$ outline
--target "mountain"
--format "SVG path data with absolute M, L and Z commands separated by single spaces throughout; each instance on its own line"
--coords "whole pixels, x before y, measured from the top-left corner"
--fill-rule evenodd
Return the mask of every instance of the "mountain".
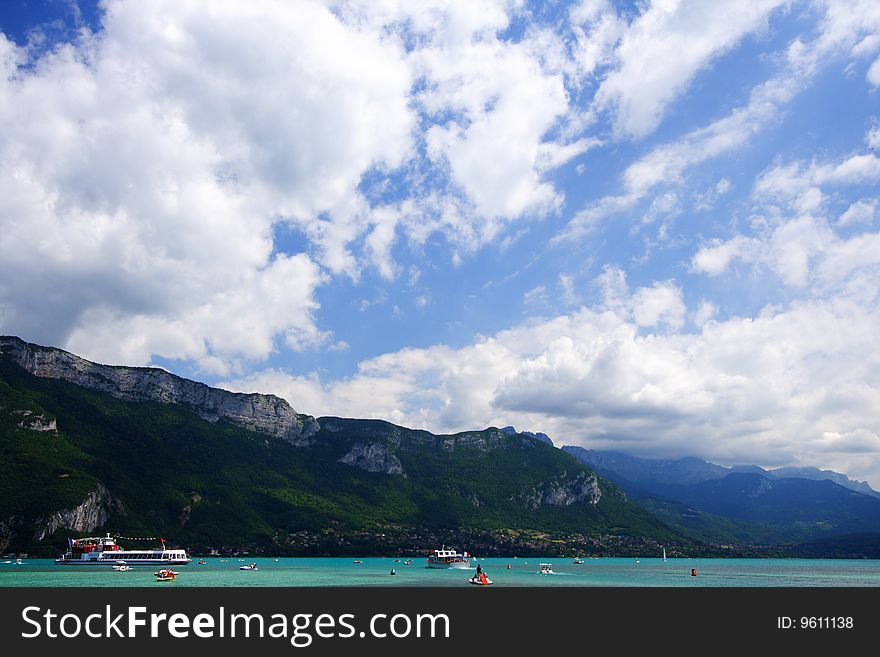
M 880 492 L 873 490 L 867 482 L 850 479 L 846 474 L 836 472 L 829 470 L 823 470 L 813 467 L 788 467 L 774 469 L 769 471 L 770 474 L 778 478 L 798 478 L 814 480 L 829 480 L 839 485 L 854 491 L 880 498 Z
M 772 479 L 753 473 L 733 473 L 723 478 L 687 485 L 668 485 L 663 491 L 667 497 L 690 505 L 712 514 L 750 522 L 763 523 L 791 530 L 799 530 L 807 537 L 836 534 L 880 531 L 880 499 L 849 490 L 829 480 L 818 481 L 794 478 Z
M 508 425 L 500 429 L 501 431 L 508 434 L 517 434 L 533 438 L 550 445 L 553 446 L 553 442 L 547 434 L 541 432 L 535 433 L 528 431 L 517 432 L 513 426 Z
M 862 493 L 860 484 L 839 473 L 814 469 L 785 469 L 768 471 L 756 466 L 723 467 L 695 458 L 668 460 L 638 458 L 617 452 L 605 452 L 567 446 L 562 448 L 604 476 L 617 483 L 639 504 L 669 526 L 700 540 L 716 543 L 792 544 L 828 536 L 858 532 L 880 531 L 880 500 L 875 495 Z M 801 472 L 809 474 L 811 478 L 793 476 Z
M 729 469 L 692 457 L 670 460 L 663 460 L 633 457 L 620 452 L 591 450 L 576 446 L 563 446 L 563 450 L 571 454 L 580 461 L 616 481 L 623 482 L 630 486 L 650 490 L 653 484 L 693 483 L 720 478 L 729 474 Z
M 284 554 L 380 554 L 431 549 L 442 542 L 485 554 L 624 554 L 656 552 L 659 544 L 691 546 L 692 542 L 628 500 L 621 489 L 565 453 L 530 436 L 492 428 L 439 436 L 382 421 L 309 416 L 297 412 L 286 401 L 271 395 L 231 393 L 178 377 L 159 369 L 97 365 L 62 350 L 37 346 L 12 337 L 1 337 L 0 352 L 0 549 L 52 555 L 65 545 L 68 535 L 108 531 L 127 536 L 162 536 L 190 548 Z
M 578 460 L 619 483 L 624 482 L 633 487 L 650 491 L 654 484 L 686 484 L 722 478 L 732 473 L 752 473 L 771 478 L 793 478 L 817 480 L 829 480 L 845 488 L 879 498 L 880 492 L 873 490 L 866 482 L 850 479 L 847 475 L 829 470 L 823 470 L 813 467 L 792 467 L 767 470 L 756 465 L 737 465 L 730 467 L 720 466 L 695 457 L 688 457 L 672 460 L 655 459 L 634 457 L 620 452 L 591 450 L 576 446 L 563 446 L 562 449 L 575 456 Z

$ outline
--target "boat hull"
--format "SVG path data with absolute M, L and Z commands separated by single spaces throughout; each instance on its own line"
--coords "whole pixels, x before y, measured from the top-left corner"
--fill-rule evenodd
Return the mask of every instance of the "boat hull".
M 129 566 L 139 565 L 158 566 L 178 566 L 190 564 L 191 559 L 187 558 L 171 557 L 140 558 L 125 555 L 123 552 L 115 551 L 117 552 L 108 552 L 106 558 L 72 558 L 62 557 L 55 560 L 55 565 L 76 566 L 101 566 L 114 565 L 123 560 Z
M 427 563 L 425 568 L 444 569 L 453 569 L 468 570 L 474 568 L 469 562 L 455 562 L 451 563 Z

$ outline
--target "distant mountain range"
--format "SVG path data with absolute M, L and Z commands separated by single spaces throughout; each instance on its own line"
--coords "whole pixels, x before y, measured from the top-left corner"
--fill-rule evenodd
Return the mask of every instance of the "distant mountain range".
M 611 451 L 591 450 L 575 446 L 565 446 L 561 448 L 598 472 L 612 475 L 612 479 L 635 482 L 649 491 L 654 484 L 690 484 L 724 477 L 734 473 L 751 473 L 774 479 L 794 478 L 816 480 L 829 480 L 851 490 L 880 498 L 880 492 L 874 490 L 864 481 L 852 480 L 845 474 L 813 467 L 790 467 L 767 470 L 755 465 L 720 466 L 695 457 L 687 457 L 676 459 L 655 459 L 634 457 L 621 452 Z
M 880 532 L 880 495 L 864 482 L 851 480 L 844 474 L 813 468 L 784 468 L 768 470 L 755 466 L 724 467 L 693 457 L 670 460 L 633 457 L 619 452 L 590 450 L 566 445 L 563 450 L 622 487 L 632 499 L 670 526 L 709 542 L 795 544 L 849 533 Z
M 57 553 L 71 536 L 108 531 L 127 536 L 163 536 L 193 550 L 310 555 L 414 553 L 445 544 L 488 555 L 658 554 L 662 544 L 670 556 L 800 554 L 846 556 L 880 554 L 880 499 L 876 491 L 839 473 L 812 468 L 767 470 L 753 466 L 727 468 L 695 458 L 657 460 L 567 446 L 557 450 L 548 435 L 507 426 L 442 436 L 381 421 L 304 415 L 274 395 L 232 393 L 176 376 L 157 368 L 114 367 L 93 363 L 62 350 L 34 345 L 9 336 L 0 338 L 0 552 Z

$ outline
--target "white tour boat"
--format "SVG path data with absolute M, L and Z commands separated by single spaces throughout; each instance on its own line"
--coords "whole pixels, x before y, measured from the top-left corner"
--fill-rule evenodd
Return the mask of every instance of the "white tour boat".
M 467 569 L 471 568 L 471 558 L 467 552 L 459 553 L 454 549 L 447 549 L 443 547 L 440 549 L 435 549 L 431 555 L 426 559 L 426 568 L 446 568 Z
M 152 566 L 185 565 L 192 561 L 187 556 L 185 550 L 178 548 L 170 549 L 166 548 L 164 539 L 159 539 L 162 544 L 161 548 L 137 550 L 129 550 L 121 548 L 109 533 L 104 537 L 93 537 L 77 539 L 70 538 L 68 551 L 54 562 L 59 565 L 98 565 L 115 564 L 120 561 L 125 561 L 127 565 L 148 565 Z
M 542 574 L 555 574 L 552 568 L 552 564 L 546 563 L 541 563 L 539 573 Z

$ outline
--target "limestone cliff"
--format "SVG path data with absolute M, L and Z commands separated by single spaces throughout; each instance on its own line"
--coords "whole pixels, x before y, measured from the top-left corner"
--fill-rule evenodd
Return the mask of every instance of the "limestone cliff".
M 576 503 L 585 502 L 595 506 L 601 498 L 602 494 L 596 475 L 581 472 L 571 479 L 565 474 L 560 478 L 549 481 L 538 487 L 523 492 L 517 500 L 529 508 L 536 509 L 543 505 L 554 506 L 569 506 Z
M 108 519 L 112 511 L 118 506 L 104 486 L 99 484 L 98 488 L 87 495 L 86 499 L 75 507 L 54 512 L 47 518 L 41 518 L 34 523 L 35 529 L 35 540 L 40 541 L 49 536 L 59 529 L 64 529 L 74 532 L 81 533 L 90 532 L 103 525 Z
M 100 482 L 96 489 L 89 493 L 80 503 L 73 507 L 56 511 L 47 516 L 34 519 L 16 515 L 0 520 L 0 551 L 5 551 L 16 534 L 32 535 L 35 541 L 41 541 L 61 529 L 71 533 L 88 533 L 105 524 L 113 512 L 122 510 L 121 505 Z
M 358 443 L 353 445 L 351 450 L 338 460 L 339 462 L 359 468 L 369 472 L 381 472 L 387 474 L 398 474 L 406 476 L 400 461 L 389 449 L 386 445 L 379 443 Z
M 297 446 L 310 445 L 319 427 L 315 419 L 310 416 L 298 414 L 285 400 L 273 395 L 234 393 L 179 377 L 161 369 L 103 365 L 91 362 L 63 350 L 32 345 L 15 337 L 1 336 L 0 341 L 0 353 L 35 376 L 65 380 L 86 388 L 110 394 L 122 400 L 140 402 L 145 401 L 180 404 L 187 406 L 205 420 L 215 422 L 222 419 L 247 429 L 281 438 Z

